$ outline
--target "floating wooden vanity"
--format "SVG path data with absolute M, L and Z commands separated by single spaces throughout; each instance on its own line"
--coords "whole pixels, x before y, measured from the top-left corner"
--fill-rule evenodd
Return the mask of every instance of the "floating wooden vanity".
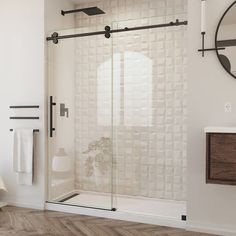
M 236 185 L 236 127 L 208 127 L 204 129 L 206 136 L 206 182 L 209 183 L 219 184 L 232 185 Z

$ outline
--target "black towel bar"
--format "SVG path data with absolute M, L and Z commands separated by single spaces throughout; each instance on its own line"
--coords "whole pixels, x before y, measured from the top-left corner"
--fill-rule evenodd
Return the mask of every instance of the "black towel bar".
M 39 117 L 10 117 L 10 119 L 31 119 L 36 120 L 37 119 L 38 121 Z
M 19 106 L 11 106 L 8 108 L 12 109 L 23 108 L 38 108 L 41 106 L 37 105 L 23 105 Z

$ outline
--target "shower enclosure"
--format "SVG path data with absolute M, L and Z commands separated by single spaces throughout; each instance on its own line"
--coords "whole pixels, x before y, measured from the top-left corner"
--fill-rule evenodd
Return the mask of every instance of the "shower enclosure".
M 59 40 L 58 44 L 48 42 L 49 84 L 49 130 L 48 181 L 48 203 L 59 204 L 115 211 L 136 212 L 152 215 L 160 215 L 179 220 L 185 212 L 186 178 L 186 90 L 187 86 L 186 75 L 186 26 L 182 25 L 167 27 L 144 28 L 132 31 L 126 30 L 135 27 L 165 24 L 175 20 L 174 16 L 122 21 L 117 21 L 110 24 L 112 30 L 127 29 L 121 32 L 116 32 L 107 37 L 103 34 L 69 38 Z M 92 26 L 56 32 L 60 35 L 86 34 L 92 32 L 104 31 L 104 26 Z

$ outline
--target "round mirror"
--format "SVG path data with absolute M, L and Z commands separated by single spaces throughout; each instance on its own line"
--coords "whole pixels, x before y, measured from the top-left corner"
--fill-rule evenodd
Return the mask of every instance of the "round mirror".
M 236 78 L 236 1 L 234 1 L 225 12 L 220 20 L 220 21 L 217 28 L 215 38 L 215 43 L 217 55 L 220 62 L 226 71 L 235 78 Z

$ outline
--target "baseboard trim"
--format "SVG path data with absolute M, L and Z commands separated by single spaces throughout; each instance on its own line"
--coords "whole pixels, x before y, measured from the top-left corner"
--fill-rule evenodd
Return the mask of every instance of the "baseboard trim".
M 141 214 L 126 212 L 122 212 L 118 210 L 116 211 L 109 211 L 93 209 L 79 207 L 56 204 L 50 203 L 46 203 L 44 207 L 48 210 L 63 212 L 76 214 L 87 215 L 91 216 L 108 218 L 112 219 L 129 221 L 134 222 L 150 224 L 172 227 L 181 228 L 185 228 L 186 226 L 186 222 L 184 221 L 179 220 L 171 218 L 149 215 Z
M 236 234 L 236 229 L 229 228 L 223 227 L 219 228 L 219 225 L 213 225 L 198 223 L 192 221 L 188 221 L 186 227 L 186 229 L 190 231 L 204 233 L 220 235 L 229 236 L 235 236 Z
M 25 208 L 34 209 L 40 210 L 44 210 L 45 208 L 44 204 L 29 204 L 25 203 L 13 202 L 8 202 L 7 205 L 10 206 Z

